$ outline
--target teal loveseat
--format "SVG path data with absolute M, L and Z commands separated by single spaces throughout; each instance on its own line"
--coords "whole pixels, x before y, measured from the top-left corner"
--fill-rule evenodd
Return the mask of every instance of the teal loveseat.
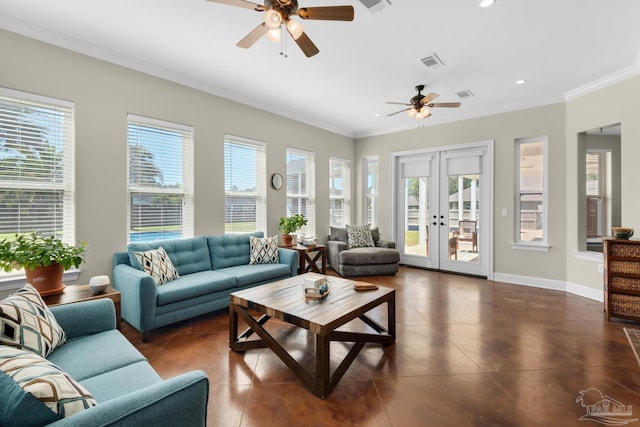
M 87 390 L 96 401 L 96 405 L 49 424 L 54 412 L 34 406 L 26 406 L 25 397 L 19 398 L 13 387 L 5 385 L 0 393 L 3 397 L 0 408 L 7 425 L 33 426 L 46 424 L 53 426 L 206 426 L 206 420 L 209 384 L 206 374 L 201 371 L 193 371 L 165 380 L 158 375 L 143 356 L 116 328 L 115 308 L 112 300 L 105 298 L 49 308 L 66 334 L 66 342 L 48 355 L 47 360 L 55 364 Z M 7 421 L 4 417 L 8 413 L 13 413 L 12 421 Z M 17 405 L 14 410 L 2 405 Z
M 263 238 L 262 231 L 249 234 L 231 234 L 220 236 L 201 236 L 192 238 L 128 244 L 126 252 L 116 252 L 113 257 L 113 286 L 121 292 L 121 302 L 122 318 L 142 333 L 142 340 L 147 342 L 153 329 L 227 307 L 231 292 L 283 279 L 297 274 L 298 254 L 293 250 L 278 248 L 279 263 L 267 264 L 250 264 L 250 245 L 249 236 Z M 160 248 L 164 249 L 180 277 L 158 287 L 150 275 L 146 273 L 134 255 L 134 252 L 143 252 Z

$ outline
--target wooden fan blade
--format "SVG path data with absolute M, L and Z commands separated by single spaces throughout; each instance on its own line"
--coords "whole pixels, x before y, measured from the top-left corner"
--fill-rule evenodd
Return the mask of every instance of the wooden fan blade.
M 414 107 L 411 107 L 404 109 L 387 115 L 387 117 L 390 117 L 395 115 L 412 109 Z
M 264 5 L 259 4 L 244 0 L 208 0 L 208 1 L 216 3 L 224 4 L 243 8 L 256 10 L 257 11 L 264 11 L 265 9 Z
M 429 103 L 433 100 L 439 97 L 440 95 L 432 92 L 425 96 L 421 101 L 421 102 L 423 105 Z
M 430 108 L 435 107 L 455 108 L 460 107 L 461 103 L 459 102 L 448 102 L 444 103 L 430 103 L 426 105 Z
M 245 48 L 249 48 L 261 37 L 269 31 L 268 26 L 267 28 L 264 22 L 260 24 L 250 32 L 242 39 L 236 44 L 238 47 Z
M 413 105 L 409 103 L 393 102 L 386 102 L 386 104 L 401 105 L 407 106 L 411 106 Z
M 297 44 L 303 52 L 307 57 L 311 57 L 319 53 L 319 50 L 314 43 L 310 40 L 308 36 L 304 32 L 297 38 L 299 39 L 294 39 Z
M 311 7 L 298 9 L 297 13 L 302 19 L 319 20 L 353 21 L 354 17 L 354 10 L 352 6 L 327 6 L 323 7 Z

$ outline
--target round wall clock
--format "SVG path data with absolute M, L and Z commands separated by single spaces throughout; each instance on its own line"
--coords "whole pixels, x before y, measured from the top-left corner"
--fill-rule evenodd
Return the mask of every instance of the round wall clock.
M 282 188 L 283 184 L 283 178 L 281 174 L 279 173 L 273 173 L 271 176 L 270 181 L 271 187 L 275 190 L 279 190 Z

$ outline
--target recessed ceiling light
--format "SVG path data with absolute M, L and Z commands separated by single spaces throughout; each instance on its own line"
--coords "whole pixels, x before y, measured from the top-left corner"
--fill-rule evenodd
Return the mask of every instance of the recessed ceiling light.
M 495 2 L 495 0 L 481 0 L 480 4 L 480 8 L 481 7 L 485 8 L 490 6 L 494 4 Z
M 519 80 L 518 80 L 515 82 L 517 85 L 521 85 L 527 82 L 525 81 L 527 80 L 521 79 Z
M 381 117 L 381 114 L 379 113 L 374 113 L 374 117 L 379 118 L 377 117 Z

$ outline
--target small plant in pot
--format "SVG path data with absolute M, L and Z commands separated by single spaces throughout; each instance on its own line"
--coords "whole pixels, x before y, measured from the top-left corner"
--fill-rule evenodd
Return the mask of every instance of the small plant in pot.
M 44 296 L 63 292 L 64 286 L 62 279 L 64 271 L 72 267 L 79 267 L 84 260 L 86 248 L 86 243 L 80 242 L 74 247 L 53 236 L 44 236 L 39 233 L 35 232 L 28 234 L 17 234 L 11 239 L 6 238 L 0 241 L 0 268 L 6 272 L 24 268 L 28 283 L 32 285 Z
M 282 242 L 283 246 L 292 246 L 292 234 L 294 233 L 307 224 L 307 220 L 300 214 L 297 214 L 292 216 L 280 218 L 279 228 L 283 233 L 282 238 Z

